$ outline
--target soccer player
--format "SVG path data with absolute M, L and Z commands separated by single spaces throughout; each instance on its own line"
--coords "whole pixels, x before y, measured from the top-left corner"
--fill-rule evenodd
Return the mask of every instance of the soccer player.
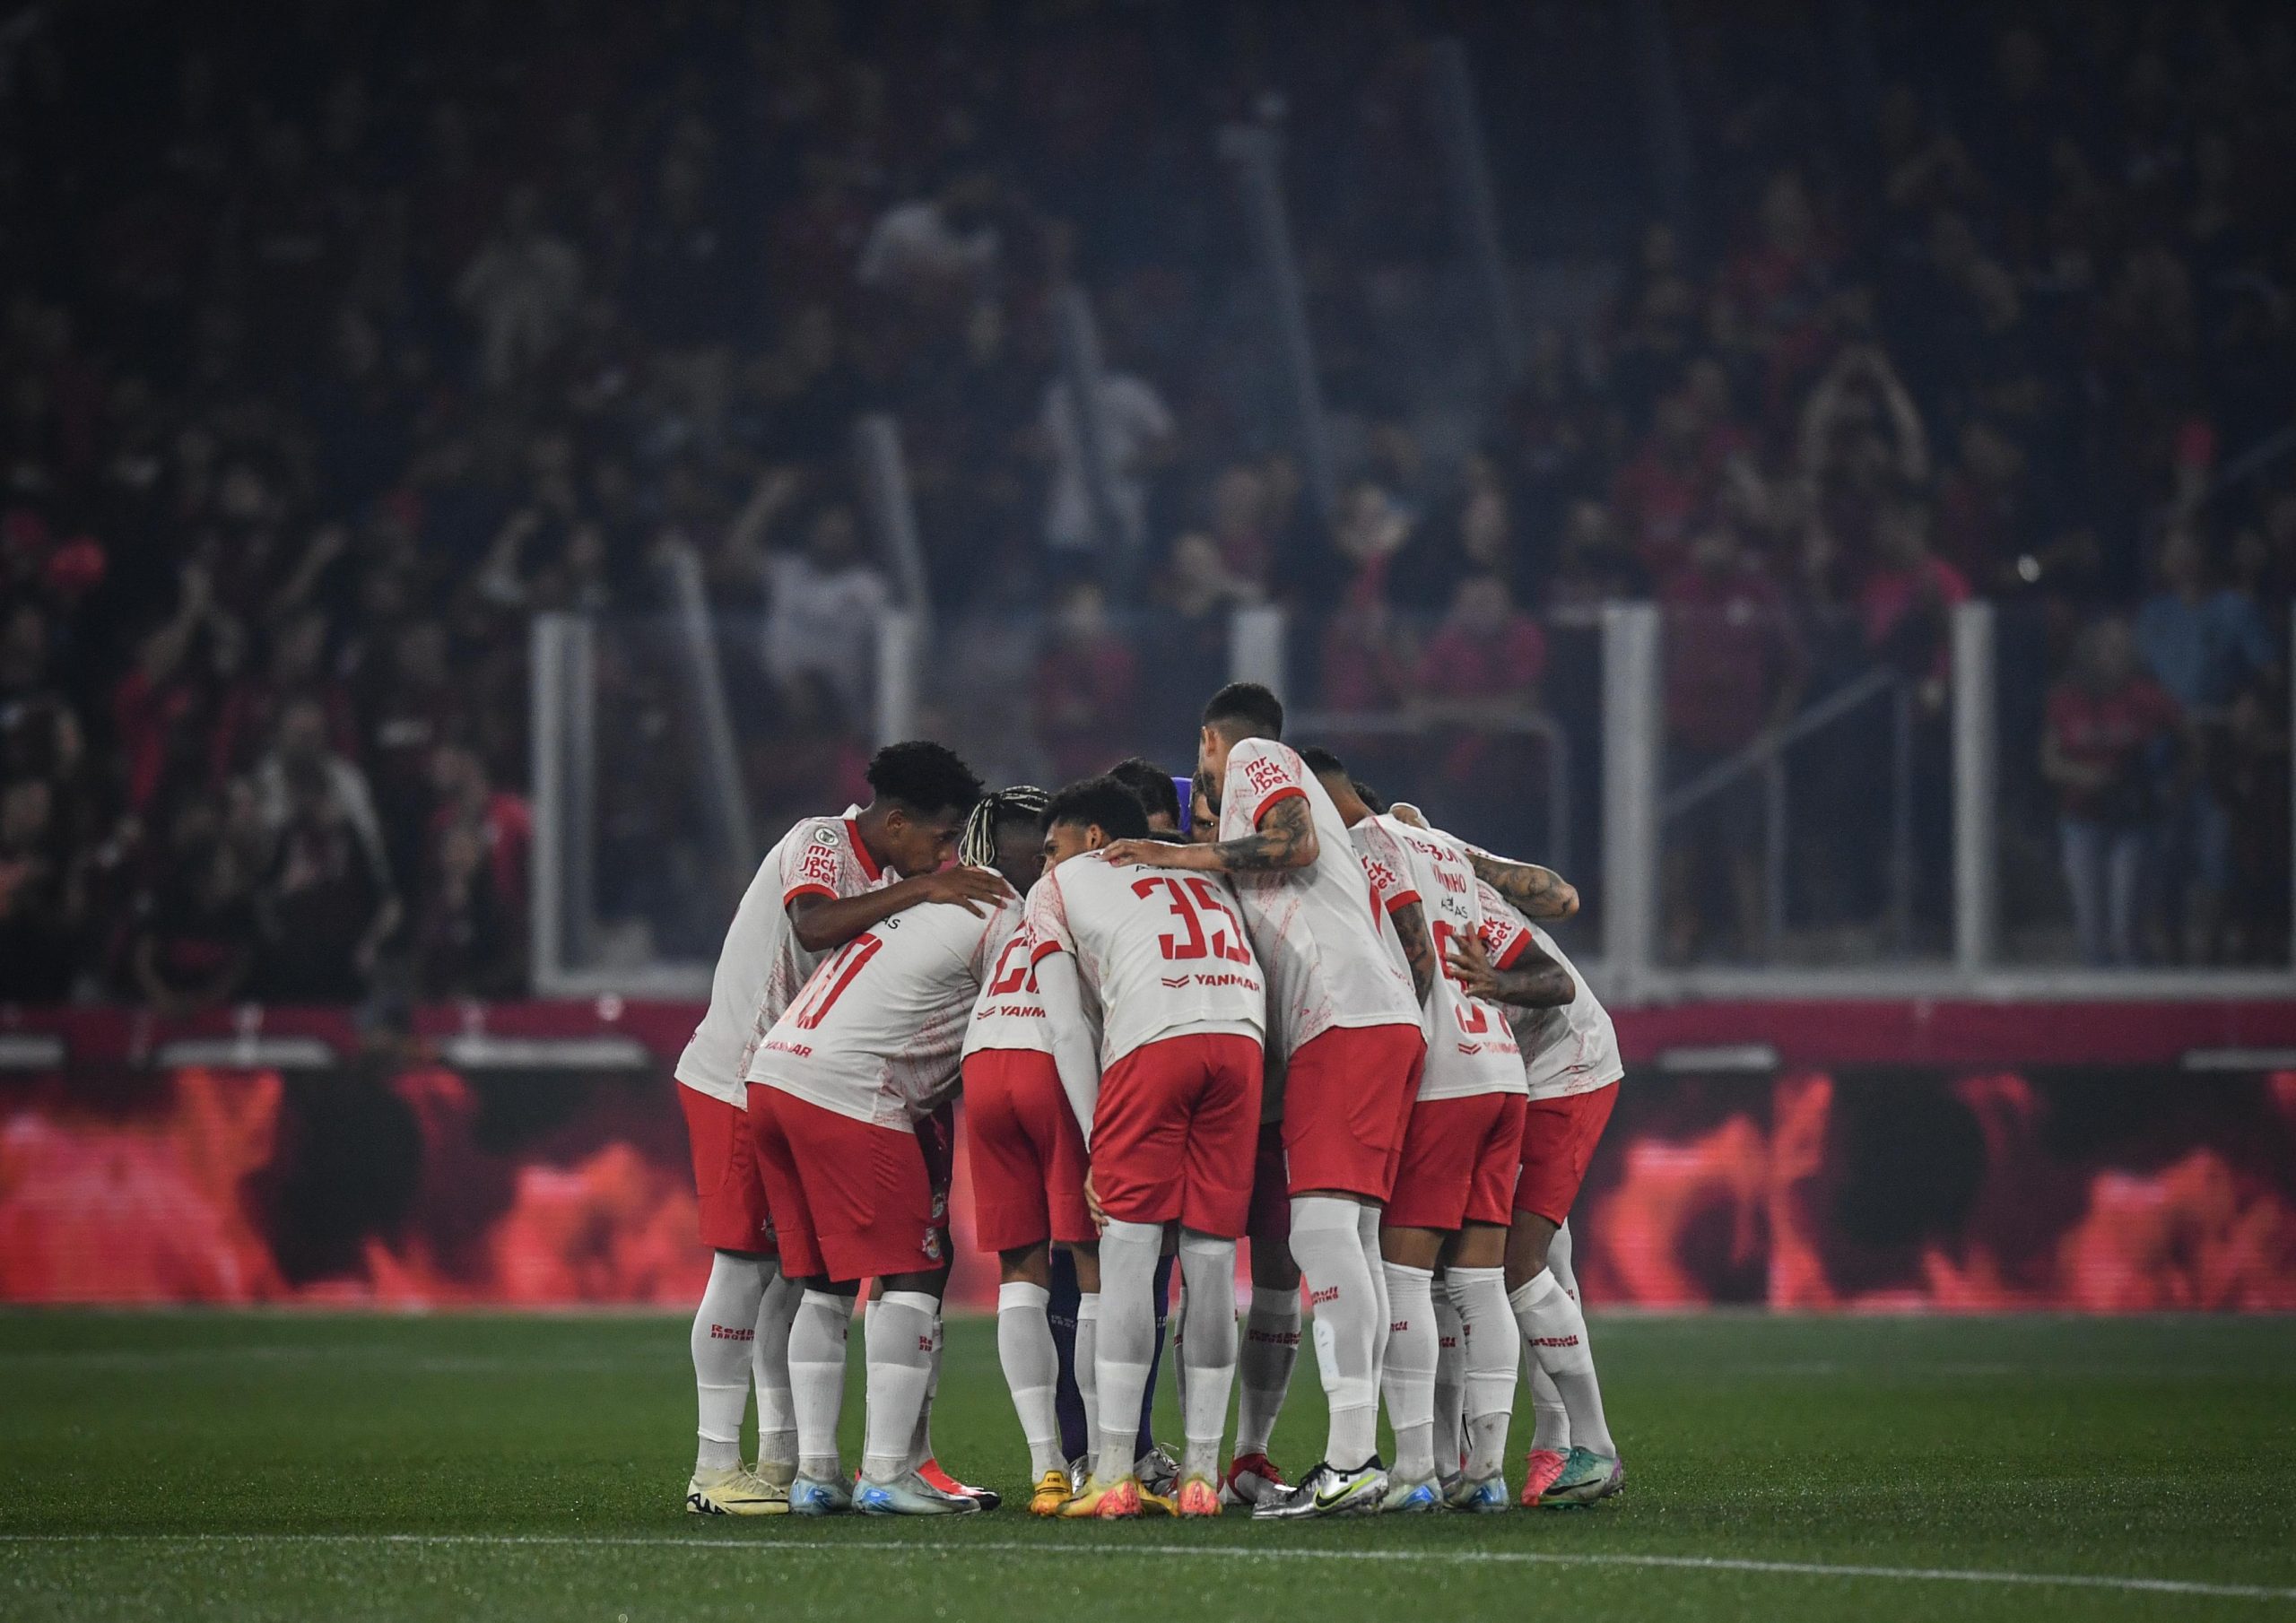
M 744 1117 L 746 1071 L 756 1045 L 825 954 L 900 911 L 933 900 L 987 910 L 1007 889 L 996 875 L 970 870 L 935 872 L 948 857 L 961 823 L 980 795 L 980 785 L 959 758 L 938 743 L 915 741 L 883 748 L 867 766 L 870 805 L 799 822 L 765 857 L 739 904 L 721 949 L 708 1010 L 674 1068 L 694 1162 L 702 1242 L 713 1247 L 713 1265 L 691 1335 L 700 1414 L 698 1454 L 685 1504 L 694 1515 L 766 1515 L 785 1512 L 796 1460 L 787 1366 L 787 1340 L 799 1290 L 776 1263 L 774 1232 Z M 758 1391 L 760 1448 L 756 1472 L 743 1467 L 738 1441 L 752 1379 Z
M 1428 992 L 1430 1052 L 1381 1234 L 1392 1323 L 1382 1381 L 1398 1450 L 1385 1507 L 1391 1512 L 1431 1511 L 1443 1506 L 1487 1514 L 1509 1508 L 1503 1471 L 1518 1354 L 1503 1275 L 1512 1201 L 1521 1157 L 1526 1089 L 1523 1063 L 1505 1010 L 1471 995 L 1448 967 L 1438 968 Z M 1371 793 L 1351 781 L 1335 755 L 1310 748 L 1301 755 L 1329 793 L 1409 950 L 1441 954 L 1453 941 L 1479 939 L 1485 927 L 1476 877 L 1464 850 L 1446 838 L 1384 815 Z M 1468 1454 L 1462 1466 L 1453 1427 L 1448 1458 L 1436 1455 L 1436 1390 L 1441 1350 L 1435 1302 L 1437 1269 L 1455 1315 L 1451 1334 L 1464 1345 Z
M 1412 976 L 1330 798 L 1281 738 L 1283 708 L 1272 692 L 1257 683 L 1231 683 L 1205 708 L 1198 765 L 1217 790 L 1218 842 L 1173 846 L 1145 840 L 1118 841 L 1108 860 L 1233 876 L 1255 950 L 1270 980 L 1270 1021 L 1286 1067 L 1283 1144 L 1288 1163 L 1292 1251 L 1316 1307 L 1315 1335 L 1330 1412 L 1325 1459 L 1290 1493 L 1256 1505 L 1254 1516 L 1277 1519 L 1377 1512 L 1388 1483 L 1375 1451 L 1379 1339 L 1387 1320 L 1378 1244 L 1379 1211 L 1391 1189 L 1427 1048 Z
M 1245 1228 L 1257 1123 L 1267 991 L 1231 888 L 1215 875 L 1162 872 L 1107 854 L 1148 842 L 1145 809 L 1132 790 L 1111 776 L 1072 784 L 1055 795 L 1045 814 L 1048 872 L 1030 896 L 1027 924 L 1042 991 L 1056 1027 L 1099 1014 L 1101 1065 L 1071 1100 L 1086 1133 L 1090 1191 L 1100 1213 L 1100 1313 L 1097 1350 L 1098 1445 L 1091 1474 L 1062 1515 L 1111 1519 L 1140 1515 L 1144 1495 L 1135 1469 L 1137 1416 L 1153 1347 L 1152 1282 L 1168 1225 L 1176 1228 L 1183 1282 L 1185 1447 L 1174 1510 L 1182 1516 L 1218 1516 L 1221 1445 L 1238 1353 L 1233 1294 L 1236 1241 Z
M 998 1346 L 1001 1363 L 1031 1455 L 1036 1486 L 1029 1507 L 1035 1515 L 1054 1515 L 1074 1490 L 1057 1415 L 1058 1355 L 1050 1319 L 1053 1245 L 1083 1256 L 1083 1282 L 1098 1293 L 1097 1233 L 1084 1199 L 1085 1145 L 1069 1096 L 1089 1094 L 1097 1084 L 1099 1033 L 1083 1020 L 1053 1022 L 1039 990 L 1035 935 L 1024 925 L 1010 936 L 975 1004 L 963 1045 L 961 1063 L 978 1244 L 999 1255 Z M 989 864 L 1025 895 L 1038 881 L 1044 862 L 1041 815 L 1048 800 L 1044 790 L 1025 786 L 996 792 L 982 803 L 967 824 L 960 853 L 964 861 Z
M 1552 939 L 1492 888 L 1483 891 L 1483 937 L 1452 942 L 1452 969 L 1474 995 L 1508 1006 L 1525 1061 L 1529 1097 L 1506 1263 L 1509 1302 L 1536 1368 L 1553 1390 L 1533 1380 L 1535 1409 L 1543 1432 L 1553 1430 L 1557 1401 L 1568 1429 L 1560 1436 L 1535 1435 L 1521 1502 L 1526 1506 L 1580 1504 L 1612 1496 L 1623 1487 L 1625 1472 L 1605 1414 L 1587 1331 L 1570 1269 L 1567 1219 L 1597 1142 L 1615 1104 L 1623 1068 L 1612 1019 Z M 1550 899 L 1557 895 L 1546 881 L 1513 875 L 1509 882 Z M 1518 868 L 1483 853 L 1477 867 Z
M 803 1281 L 804 1294 L 788 1343 L 799 1454 L 788 1505 L 797 1514 L 948 1515 L 983 1509 L 976 1497 L 936 1487 L 916 1470 L 914 1446 L 928 1388 L 948 1261 L 944 1214 L 918 1127 L 954 1093 L 963 1038 L 982 985 L 1020 918 L 1020 902 L 996 875 L 996 898 L 988 907 L 936 901 L 883 918 L 822 962 L 758 1046 L 748 1066 L 750 1121 L 786 1273 Z M 865 1276 L 883 1289 L 865 1318 L 867 1403 L 861 1480 L 848 1490 L 838 1451 L 847 1336 L 858 1281 Z

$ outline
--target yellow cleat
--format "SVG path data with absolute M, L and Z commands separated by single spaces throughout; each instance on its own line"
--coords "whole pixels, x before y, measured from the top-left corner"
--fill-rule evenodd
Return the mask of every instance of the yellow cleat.
M 1045 1472 L 1037 1484 L 1028 1506 L 1029 1512 L 1033 1515 L 1049 1517 L 1063 1515 L 1063 1506 L 1071 1496 L 1071 1483 L 1067 1473 L 1064 1469 L 1055 1468 Z
M 685 1506 L 690 1515 L 748 1516 L 784 1515 L 790 1509 L 787 1488 L 764 1480 L 744 1467 L 717 1471 L 697 1471 L 690 1480 Z
M 1058 1513 L 1062 1517 L 1074 1519 L 1129 1519 L 1140 1516 L 1144 1496 L 1136 1478 L 1128 1476 L 1111 1482 L 1094 1477 L 1088 1480 L 1083 1488 L 1060 1505 Z
M 1177 1496 L 1176 1515 L 1181 1517 L 1220 1517 L 1222 1514 L 1218 1487 L 1209 1479 L 1203 1477 L 1191 1477 L 1180 1483 Z
M 1159 1493 L 1143 1483 L 1140 1489 L 1141 1514 L 1177 1516 L 1179 1512 L 1173 1494 Z

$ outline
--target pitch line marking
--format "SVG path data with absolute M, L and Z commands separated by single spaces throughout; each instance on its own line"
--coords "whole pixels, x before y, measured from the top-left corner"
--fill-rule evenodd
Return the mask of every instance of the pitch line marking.
M 1820 1577 L 2076 1588 L 2220 1598 L 2296 1601 L 2296 1587 L 2100 1575 L 2032 1573 L 1987 1569 L 1933 1568 L 1604 1552 L 1307 1549 L 1182 1544 L 1096 1545 L 1087 1547 L 1096 1555 L 1144 1558 L 1188 1557 L 1256 1561 L 1335 1561 L 1613 1567 Z M 64 1544 L 111 1542 L 642 1548 L 836 1555 L 853 1550 L 1039 1555 L 1062 1547 L 1058 1541 L 953 1541 L 843 1539 L 796 1541 L 610 1535 L 409 1533 L 0 1533 L 0 1544 Z

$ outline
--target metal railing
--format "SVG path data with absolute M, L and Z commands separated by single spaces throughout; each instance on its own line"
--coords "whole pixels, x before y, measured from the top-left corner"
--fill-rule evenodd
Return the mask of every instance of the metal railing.
M 1570 736 L 1561 724 L 1549 715 L 1532 713 L 1478 716 L 1465 730 L 1490 734 L 1528 737 L 1542 742 L 1546 766 L 1547 851 L 1536 855 L 1544 864 L 1564 874 L 1573 873 L 1570 820 Z M 1350 735 L 1416 738 L 1425 734 L 1436 718 L 1418 710 L 1365 712 L 1307 710 L 1293 713 L 1287 720 L 1287 735 L 1307 739 Z
M 1786 754 L 1793 746 L 1830 727 L 1878 699 L 1887 699 L 1892 716 L 1891 839 L 1888 868 L 1890 930 L 1893 944 L 1900 953 L 1909 947 L 1914 858 L 1912 850 L 1910 685 L 1892 668 L 1869 670 L 1805 708 L 1783 726 L 1764 733 L 1663 798 L 1660 810 L 1661 825 L 1672 825 L 1738 781 L 1758 771 L 1762 775 L 1765 806 L 1764 875 L 1764 950 L 1774 956 L 1783 939 L 1787 902 L 1786 854 L 1790 798 L 1787 793 Z

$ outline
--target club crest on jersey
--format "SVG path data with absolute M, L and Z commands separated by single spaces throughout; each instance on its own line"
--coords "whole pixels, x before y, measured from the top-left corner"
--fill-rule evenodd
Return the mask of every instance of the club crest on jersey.
M 809 843 L 822 846 L 833 846 L 838 842 L 839 833 L 837 826 L 827 822 L 815 824 L 809 835 Z
M 941 1232 L 937 1228 L 928 1226 L 925 1232 L 922 1247 L 924 1254 L 927 1260 L 936 1263 L 942 1260 L 944 1248 Z

